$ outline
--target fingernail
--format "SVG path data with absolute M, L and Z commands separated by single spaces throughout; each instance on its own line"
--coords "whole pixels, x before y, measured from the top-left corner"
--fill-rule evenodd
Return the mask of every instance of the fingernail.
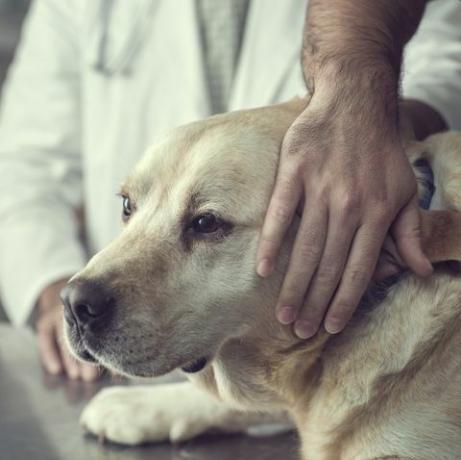
M 343 327 L 342 325 L 342 321 L 336 318 L 328 318 L 325 323 L 325 329 L 328 333 L 332 334 L 336 334 L 340 332 L 341 331 Z
M 285 325 L 291 324 L 296 318 L 296 311 L 294 307 L 288 306 L 284 306 L 279 309 L 277 313 L 277 318 L 279 322 Z
M 265 277 L 269 276 L 272 272 L 273 268 L 272 264 L 269 259 L 266 258 L 261 260 L 258 264 L 257 268 L 257 272 L 261 277 Z
M 297 336 L 302 339 L 308 339 L 312 337 L 316 334 L 317 330 L 317 329 L 314 324 L 306 320 L 300 320 L 295 323 L 295 325 L 294 329 Z

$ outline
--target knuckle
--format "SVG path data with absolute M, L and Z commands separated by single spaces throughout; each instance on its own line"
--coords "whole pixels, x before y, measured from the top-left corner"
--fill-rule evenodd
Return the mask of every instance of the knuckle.
M 309 147 L 304 143 L 300 139 L 294 132 L 290 132 L 290 136 L 285 138 L 282 145 L 281 156 L 281 160 L 284 165 L 288 165 L 295 168 L 299 167 L 299 165 L 303 163 L 302 160 L 307 152 Z
M 291 197 L 295 191 L 296 187 L 296 181 L 295 172 L 292 167 L 285 167 L 280 173 L 277 179 L 275 187 L 274 196 L 273 203 L 279 204 L 283 204 L 287 201 L 289 201 L 287 197 Z
M 422 229 L 420 228 L 422 227 L 417 224 L 413 225 L 411 225 L 407 228 L 402 231 L 400 235 L 401 239 L 417 239 L 421 238 L 422 234 Z
M 269 211 L 269 215 L 279 224 L 284 224 L 288 223 L 291 219 L 292 215 L 292 211 L 291 206 L 281 203 L 277 203 L 271 207 Z
M 348 284 L 362 288 L 366 288 L 365 287 L 368 282 L 369 278 L 369 273 L 362 269 L 355 268 L 350 270 L 350 271 L 347 275 L 347 280 Z
M 283 153 L 285 160 L 292 161 L 297 161 L 297 160 L 302 153 L 302 149 L 300 143 L 296 141 L 291 140 L 288 142 L 284 143 L 284 148 Z
M 264 258 L 272 259 L 274 256 L 274 252 L 276 252 L 278 247 L 280 243 L 279 239 L 275 235 L 268 231 L 264 231 L 266 232 L 261 233 L 260 242 L 261 250 L 261 254 L 265 253 L 264 254 Z
M 283 141 L 283 150 L 289 150 L 291 149 L 296 150 L 300 150 L 301 146 L 305 145 L 309 138 L 305 133 L 310 133 L 311 130 L 309 125 L 310 124 L 300 120 L 298 120 L 291 125 L 286 134 Z
M 298 255 L 298 257 L 302 260 L 307 264 L 310 261 L 315 261 L 319 259 L 323 248 L 312 243 L 310 238 L 306 238 L 300 245 Z
M 352 213 L 357 212 L 360 208 L 361 204 L 361 200 L 359 195 L 360 194 L 354 191 L 346 191 L 341 195 L 340 204 L 342 210 L 347 213 Z
M 315 201 L 321 205 L 328 205 L 328 203 L 330 199 L 330 186 L 328 185 L 317 185 L 311 184 L 311 189 L 315 189 L 311 193 L 315 195 Z
M 380 201 L 380 202 L 374 204 L 373 207 L 373 211 L 374 219 L 377 225 L 380 226 L 389 224 L 389 223 L 391 219 L 391 214 L 390 207 L 388 203 L 384 201 Z
M 316 277 L 316 281 L 321 284 L 325 283 L 330 282 L 338 277 L 339 269 L 335 266 L 332 264 L 327 264 L 323 267 L 321 267 L 317 273 Z

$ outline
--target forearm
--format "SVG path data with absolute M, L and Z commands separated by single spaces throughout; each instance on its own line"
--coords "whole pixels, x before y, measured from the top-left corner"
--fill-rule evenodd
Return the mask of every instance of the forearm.
M 329 64 L 337 64 L 347 67 L 348 63 L 358 64 L 365 66 L 380 63 L 390 65 L 398 76 L 400 68 L 401 57 L 404 46 L 416 31 L 423 14 L 427 0 L 394 0 L 390 2 L 386 0 L 331 0 L 327 2 L 323 0 L 311 0 L 308 7 L 305 26 L 303 54 L 303 66 L 305 77 L 309 78 L 312 74 Z
M 421 139 L 433 133 L 444 129 L 446 124 L 437 111 L 425 104 L 417 101 L 407 101 L 399 103 L 399 82 L 401 61 L 404 47 L 416 31 L 423 15 L 427 0 L 378 0 L 371 2 L 367 0 L 310 0 L 306 17 L 303 48 L 303 72 L 309 92 L 314 96 L 311 103 L 311 109 L 328 107 L 332 117 L 347 112 L 347 118 L 353 118 L 357 123 L 381 126 L 383 134 L 396 136 L 402 127 L 410 129 L 417 139 Z M 398 114 L 404 115 L 401 119 Z

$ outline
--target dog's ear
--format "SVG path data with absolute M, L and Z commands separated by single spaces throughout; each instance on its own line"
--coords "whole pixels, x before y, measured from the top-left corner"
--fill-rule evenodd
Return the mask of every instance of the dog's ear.
M 454 211 L 444 211 L 422 211 L 422 240 L 423 248 L 430 261 L 434 263 L 448 261 L 461 261 L 461 213 Z

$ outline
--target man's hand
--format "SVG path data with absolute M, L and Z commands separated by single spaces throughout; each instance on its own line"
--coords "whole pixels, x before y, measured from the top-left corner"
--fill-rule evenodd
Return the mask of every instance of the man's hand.
M 63 307 L 59 295 L 60 291 L 65 285 L 67 281 L 62 280 L 47 287 L 41 294 L 37 307 L 36 327 L 38 339 L 38 345 L 40 358 L 45 369 L 52 374 L 59 374 L 63 373 L 72 379 L 82 379 L 86 381 L 94 381 L 101 375 L 101 371 L 97 367 L 84 363 L 78 362 L 71 356 L 63 337 Z
M 295 322 L 295 332 L 301 339 L 315 335 L 324 317 L 326 330 L 331 333 L 340 332 L 353 313 L 373 274 L 385 236 L 390 228 L 400 255 L 405 264 L 417 274 L 426 275 L 432 271 L 431 265 L 423 253 L 420 244 L 420 221 L 417 201 L 415 177 L 403 148 L 397 127 L 387 120 L 371 92 L 343 98 L 340 102 L 329 99 L 328 92 L 319 89 L 307 107 L 288 130 L 283 143 L 277 179 L 262 233 L 258 255 L 258 274 L 268 276 L 272 271 L 283 238 L 298 207 L 302 215 L 276 311 L 279 321 L 286 325 Z
M 420 222 L 416 196 L 416 182 L 402 145 L 398 117 L 398 84 L 404 45 L 415 32 L 422 17 L 427 0 L 368 1 L 310 0 L 307 11 L 302 58 L 304 75 L 311 98 L 308 106 L 289 129 L 283 143 L 277 180 L 263 228 L 258 255 L 258 274 L 268 276 L 273 270 L 281 242 L 298 206 L 302 215 L 277 308 L 277 316 L 283 324 L 295 323 L 295 331 L 300 338 L 308 338 L 315 334 L 324 316 L 327 332 L 338 333 L 353 313 L 373 274 L 386 233 L 390 229 L 402 262 L 419 275 L 428 275 L 433 270 L 420 245 Z

